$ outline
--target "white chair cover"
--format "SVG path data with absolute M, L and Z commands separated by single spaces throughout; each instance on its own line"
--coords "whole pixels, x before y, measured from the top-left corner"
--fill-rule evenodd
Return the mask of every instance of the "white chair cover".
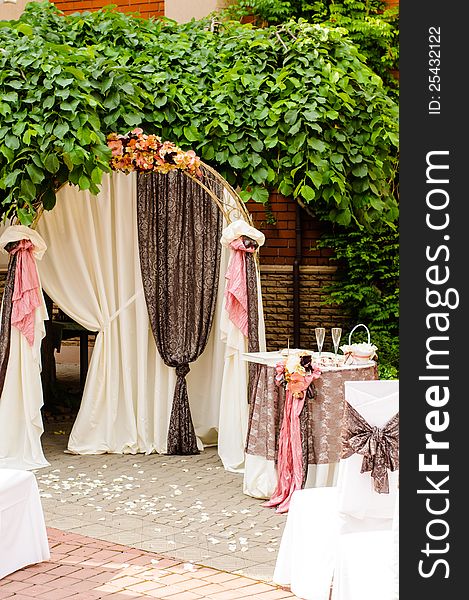
M 304 489 L 294 492 L 280 546 L 273 578 L 274 582 L 283 585 L 290 585 L 292 592 L 304 600 L 329 600 L 331 583 L 333 582 L 333 600 L 393 600 L 396 588 L 395 577 L 394 544 L 395 535 L 392 530 L 397 488 L 396 474 L 389 473 L 390 494 L 377 494 L 373 489 L 370 473 L 360 473 L 362 457 L 354 455 L 340 462 L 337 487 Z M 360 382 L 345 382 L 345 398 L 365 419 L 370 425 L 381 427 L 387 423 L 398 410 L 398 381 L 371 380 Z M 375 575 L 368 575 L 374 569 Z M 370 569 L 370 559 L 374 563 Z M 365 507 L 363 511 L 361 497 Z
M 377 494 L 373 488 L 373 481 L 370 474 L 360 474 L 363 456 L 354 454 L 347 459 L 340 462 L 339 470 L 340 484 L 337 489 L 339 497 L 338 502 L 339 512 L 360 519 L 378 518 L 385 519 L 393 519 L 397 491 L 398 471 L 389 472 L 389 494 Z M 399 392 L 397 380 L 376 380 L 372 381 L 346 381 L 344 385 L 344 392 L 345 400 L 362 415 L 365 420 L 371 425 L 382 428 L 399 410 Z M 372 521 L 369 525 L 374 529 L 377 525 Z M 361 527 L 366 525 L 362 522 Z
M 0 579 L 28 565 L 48 560 L 50 555 L 46 529 L 37 483 L 34 474 L 28 471 L 9 469 L 0 469 Z

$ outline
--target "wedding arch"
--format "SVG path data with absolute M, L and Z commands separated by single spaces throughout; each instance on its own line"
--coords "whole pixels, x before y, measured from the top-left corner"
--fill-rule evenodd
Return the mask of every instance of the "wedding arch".
M 2 303 L 2 326 L 0 341 L 0 466 L 33 469 L 48 465 L 39 440 L 43 432 L 41 409 L 43 403 L 40 373 L 40 343 L 45 334 L 44 321 L 47 317 L 41 287 L 64 312 L 87 329 L 97 333 L 81 404 L 68 441 L 68 451 L 76 454 L 117 453 L 148 453 L 191 454 L 202 450 L 205 445 L 218 444 L 218 452 L 226 470 L 242 471 L 248 414 L 248 366 L 241 356 L 244 352 L 266 349 L 257 250 L 264 242 L 264 235 L 253 227 L 251 218 L 239 196 L 216 171 L 189 152 L 184 156 L 169 152 L 159 167 L 143 172 L 121 164 L 103 178 L 97 196 L 67 184 L 58 190 L 56 207 L 50 211 L 40 211 L 32 227 L 17 225 L 7 227 L 0 238 L 0 246 L 10 253 L 9 271 Z

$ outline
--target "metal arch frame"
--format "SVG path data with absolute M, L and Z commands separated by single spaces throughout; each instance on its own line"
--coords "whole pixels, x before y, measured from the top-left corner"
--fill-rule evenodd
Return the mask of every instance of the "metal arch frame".
M 241 219 L 245 220 L 248 224 L 253 225 L 252 217 L 248 211 L 244 202 L 239 195 L 225 179 L 214 169 L 205 163 L 201 162 L 203 176 L 202 179 L 192 175 L 187 171 L 183 171 L 186 175 L 193 180 L 205 190 L 215 202 L 229 224 L 236 220 Z M 215 192 L 211 187 L 215 183 L 221 184 L 224 189 L 228 192 L 234 201 L 234 206 L 226 201 L 224 197 L 219 198 Z

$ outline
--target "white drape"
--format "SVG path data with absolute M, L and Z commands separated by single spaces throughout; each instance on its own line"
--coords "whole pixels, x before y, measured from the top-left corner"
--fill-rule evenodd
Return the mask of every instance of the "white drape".
M 68 450 L 82 454 L 108 453 L 165 452 L 167 432 L 176 377 L 173 369 L 167 367 L 160 358 L 150 329 L 140 273 L 136 218 L 136 174 L 114 173 L 104 177 L 100 194 L 96 197 L 69 185 L 61 189 L 54 210 L 42 216 L 38 229 L 50 247 L 40 267 L 44 289 L 61 309 L 87 329 L 98 332 L 90 364 L 80 409 L 69 439 Z M 246 362 L 241 361 L 241 354 L 246 351 L 246 339 L 228 319 L 224 306 L 224 278 L 229 256 L 228 251 L 223 249 L 215 320 L 208 344 L 202 356 L 193 364 L 187 377 L 189 397 L 195 430 L 201 444 L 216 443 L 218 434 L 219 453 L 225 468 L 238 471 L 243 468 L 245 438 L 248 414 Z M 264 339 L 262 305 L 260 301 L 261 338 Z
M 42 386 L 40 374 L 41 368 L 41 358 L 40 351 L 41 341 L 45 334 L 44 320 L 48 318 L 44 300 L 41 293 L 41 304 L 35 312 L 34 331 L 34 343 L 32 347 L 16 327 L 11 327 L 10 353 L 3 390 L 0 400 L 0 468 L 21 469 L 35 469 L 50 465 L 44 456 L 40 440 L 43 430 L 41 411 L 43 404 Z M 0 245 L 3 249 L 7 243 L 24 239 L 30 239 L 34 246 L 34 258 L 40 261 L 46 249 L 45 243 L 35 231 L 23 226 L 12 226 L 5 229 L 0 238 Z

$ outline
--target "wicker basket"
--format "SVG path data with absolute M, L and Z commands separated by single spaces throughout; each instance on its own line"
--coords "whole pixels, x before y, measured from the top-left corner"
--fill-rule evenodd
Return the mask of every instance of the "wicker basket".
M 376 356 L 377 347 L 371 343 L 369 330 L 365 324 L 356 324 L 351 331 L 349 335 L 349 341 L 348 345 L 341 346 L 340 348 L 344 354 L 345 358 L 345 364 L 363 364 L 372 361 Z M 358 327 L 363 327 L 367 330 L 368 339 L 367 343 L 352 344 L 352 335 Z

